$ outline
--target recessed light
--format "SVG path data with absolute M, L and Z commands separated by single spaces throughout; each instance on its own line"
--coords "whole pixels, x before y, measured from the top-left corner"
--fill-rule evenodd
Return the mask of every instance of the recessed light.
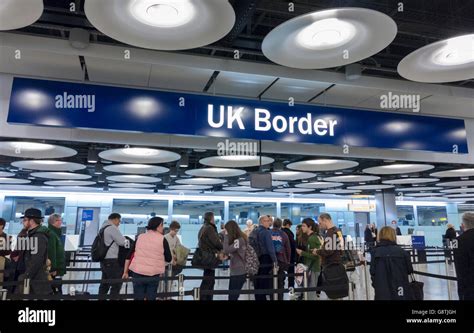
M 138 21 L 151 26 L 163 28 L 171 28 L 181 26 L 186 24 L 194 18 L 196 14 L 195 8 L 192 2 L 188 0 L 183 0 L 179 1 L 173 0 L 137 0 L 132 2 L 129 8 L 132 14 Z
M 323 50 L 340 46 L 350 41 L 356 35 L 356 28 L 352 23 L 337 19 L 338 18 L 328 18 L 316 22 L 302 30 L 296 37 L 298 43 L 303 46 L 315 50 Z

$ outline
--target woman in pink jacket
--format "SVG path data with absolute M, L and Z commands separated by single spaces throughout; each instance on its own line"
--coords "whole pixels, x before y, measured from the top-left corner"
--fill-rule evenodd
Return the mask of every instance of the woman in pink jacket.
M 132 247 L 125 263 L 123 278 L 128 278 L 130 269 L 130 274 L 132 278 L 135 300 L 156 300 L 157 290 L 159 284 L 159 280 L 149 281 L 140 281 L 140 279 L 149 278 L 157 278 L 165 272 L 166 262 L 171 262 L 172 258 L 171 252 L 167 241 L 163 235 L 163 219 L 160 217 L 153 217 L 148 221 L 147 232 L 143 234 L 139 235 L 135 243 Z

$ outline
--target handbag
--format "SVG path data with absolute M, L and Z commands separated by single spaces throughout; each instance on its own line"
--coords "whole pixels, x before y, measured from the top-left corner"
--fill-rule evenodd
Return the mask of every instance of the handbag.
M 411 275 L 411 281 L 409 285 L 413 299 L 419 301 L 424 300 L 424 290 L 423 292 L 424 283 L 420 281 L 417 281 L 414 274 L 412 272 Z
M 207 251 L 202 250 L 201 246 L 201 242 L 203 232 L 199 238 L 199 242 L 198 247 L 195 252 L 192 259 L 191 263 L 193 267 L 204 269 L 212 269 L 218 267 L 218 265 L 222 262 L 215 256 L 217 255 L 213 252 Z
M 178 244 L 175 249 L 176 255 L 176 265 L 182 266 L 186 266 L 187 260 L 188 254 L 189 256 L 190 249 L 189 249 L 184 246 L 180 244 Z

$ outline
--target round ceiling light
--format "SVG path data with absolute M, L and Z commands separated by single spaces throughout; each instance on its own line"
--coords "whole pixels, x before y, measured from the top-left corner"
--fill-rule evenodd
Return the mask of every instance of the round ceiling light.
M 179 154 L 169 151 L 159 149 L 143 148 L 136 148 L 124 148 L 114 149 L 103 151 L 99 153 L 99 157 L 108 160 L 116 162 L 127 163 L 141 163 L 145 164 L 162 163 L 167 163 L 177 161 L 182 157 Z
M 25 158 L 41 159 L 54 158 L 64 158 L 73 156 L 77 154 L 76 150 L 69 148 L 55 145 L 40 143 L 33 142 L 11 141 L 0 142 L 0 155 L 12 157 Z
M 169 171 L 169 169 L 164 167 L 142 164 L 116 164 L 112 165 L 104 166 L 104 170 L 111 172 L 119 173 L 132 174 L 138 174 L 142 175 L 147 174 L 160 174 L 165 173 Z
M 32 182 L 29 180 L 24 179 L 10 178 L 6 178 L 0 177 L 0 184 L 27 184 Z
M 375 181 L 380 180 L 380 177 L 375 176 L 355 175 L 345 175 L 343 176 L 337 176 L 324 178 L 323 180 L 329 182 L 340 182 L 344 183 L 361 182 Z
M 176 50 L 191 49 L 211 44 L 221 39 L 233 28 L 235 21 L 235 13 L 231 4 L 226 0 L 110 0 L 106 1 L 86 0 L 84 7 L 87 18 L 101 32 L 115 39 L 124 43 L 144 48 L 164 50 Z
M 474 188 L 456 188 L 452 189 L 442 190 L 439 192 L 446 193 L 474 193 Z
M 310 13 L 297 17 L 282 24 L 269 33 L 263 41 L 262 50 L 266 57 L 278 64 L 292 68 L 313 69 L 328 68 L 350 64 L 372 56 L 382 50 L 393 41 L 397 33 L 396 23 L 388 16 L 380 12 L 363 8 L 337 8 Z
M 200 163 L 207 166 L 222 168 L 231 167 L 254 167 L 259 166 L 261 160 L 261 165 L 265 165 L 270 164 L 274 162 L 273 158 L 263 156 L 237 155 L 231 155 L 227 156 L 214 156 L 201 159 L 199 162 Z
M 7 177 L 11 177 L 15 176 L 15 174 L 10 172 L 6 172 L 0 171 L 0 177 L 2 178 Z
M 305 188 L 281 188 L 279 189 L 275 189 L 274 192 L 292 193 L 302 193 L 313 192 L 314 190 L 315 189 Z
M 325 189 L 343 186 L 344 185 L 343 183 L 331 182 L 311 182 L 309 183 L 303 183 L 295 185 L 295 187 L 300 188 L 320 189 Z
M 153 188 L 156 186 L 152 184 L 134 183 L 115 183 L 113 184 L 109 184 L 110 187 L 123 188 Z
M 472 79 L 474 76 L 474 34 L 469 34 L 436 42 L 423 47 L 413 52 L 404 58 L 398 65 L 398 71 L 401 76 L 405 78 L 413 81 L 435 83 L 451 82 Z
M 227 181 L 223 179 L 211 178 L 192 178 L 190 179 L 181 179 L 176 181 L 177 184 L 190 185 L 214 185 L 223 184 L 227 182 Z
M 0 30 L 13 30 L 22 28 L 30 25 L 37 21 L 41 16 L 44 9 L 43 0 L 2 0 L 0 3 Z
M 339 189 L 335 189 L 333 190 L 323 190 L 319 191 L 322 193 L 329 194 L 352 194 L 358 193 L 362 192 L 359 190 L 355 190 Z
M 412 193 L 405 195 L 408 197 L 425 197 L 442 196 L 443 194 L 444 193 L 432 192 L 421 192 L 419 193 Z
M 384 175 L 405 174 L 410 173 L 421 172 L 435 168 L 433 165 L 423 164 L 391 164 L 389 165 L 379 166 L 375 167 L 367 168 L 363 170 L 364 173 L 380 175 Z
M 42 171 L 60 171 L 69 172 L 81 170 L 86 168 L 86 166 L 82 164 L 69 162 L 49 160 L 28 160 L 24 161 L 20 161 L 12 162 L 11 165 L 18 168 L 22 169 L 26 169 Z
M 449 194 L 447 195 L 446 196 L 446 197 L 451 198 L 473 198 L 474 196 L 474 194 Z
M 182 191 L 191 190 L 196 190 L 198 191 L 212 189 L 212 186 L 198 185 L 171 185 L 173 186 L 168 186 L 168 189 L 171 190 L 178 190 Z
M 94 185 L 97 183 L 93 181 L 68 180 L 61 180 L 59 181 L 47 181 L 43 184 L 50 186 L 85 186 Z
M 374 185 L 363 185 L 347 187 L 347 189 L 352 190 L 375 190 L 390 189 L 395 187 L 391 185 L 386 185 L 376 184 Z
M 429 183 L 439 181 L 439 179 L 435 178 L 402 178 L 404 179 L 399 179 L 383 181 L 382 183 L 387 184 L 397 185 L 410 184 L 416 184 Z
M 272 182 L 272 186 L 274 187 L 278 186 L 282 186 L 287 185 L 287 182 L 283 181 L 277 181 L 273 180 Z M 249 181 L 242 181 L 237 183 L 239 184 L 237 185 L 249 187 L 251 186 L 251 182 Z
M 109 181 L 120 182 L 143 183 L 156 183 L 161 181 L 161 179 L 159 178 L 146 176 L 138 175 L 119 175 L 115 176 L 111 176 L 107 177 L 108 182 Z
M 223 190 L 226 191 L 244 192 L 251 192 L 262 191 L 262 189 L 253 188 L 245 186 L 231 186 L 227 187 L 224 187 Z
M 333 171 L 347 169 L 355 167 L 359 165 L 359 163 L 354 161 L 343 160 L 331 159 L 312 159 L 314 160 L 309 160 L 291 163 L 287 165 L 287 168 L 294 170 L 305 171 L 319 172 L 326 171 Z
M 413 192 L 426 191 L 430 191 L 439 190 L 439 187 L 408 187 L 406 188 L 398 188 L 394 191 L 399 192 Z
M 237 177 L 246 174 L 245 170 L 226 168 L 204 168 L 200 169 L 196 169 L 188 170 L 185 173 L 188 175 L 197 177 L 212 178 L 218 178 Z
M 474 168 L 465 168 L 463 169 L 459 169 L 444 171 L 437 172 L 430 174 L 430 176 L 442 178 L 455 177 L 470 177 L 474 176 Z
M 465 181 L 456 181 L 437 183 L 436 186 L 450 187 L 467 186 L 473 186 L 474 184 L 474 180 L 469 180 Z
M 32 177 L 48 179 L 65 180 L 82 180 L 89 179 L 92 177 L 89 175 L 72 173 L 64 172 L 35 172 L 37 173 L 32 173 L 30 174 Z
M 273 181 L 274 180 L 289 181 L 294 181 L 307 179 L 315 177 L 316 175 L 317 174 L 308 172 L 292 171 L 278 171 L 276 172 L 271 172 Z

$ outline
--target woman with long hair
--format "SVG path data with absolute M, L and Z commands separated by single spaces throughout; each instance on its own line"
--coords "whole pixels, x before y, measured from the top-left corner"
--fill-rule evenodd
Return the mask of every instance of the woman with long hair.
M 245 264 L 246 260 L 245 255 L 248 242 L 247 236 L 240 228 L 236 221 L 230 220 L 225 225 L 224 239 L 223 246 L 225 254 L 230 256 L 230 276 L 229 291 L 240 291 L 245 283 L 246 277 Z M 229 295 L 229 300 L 239 300 L 240 293 L 237 293 Z

